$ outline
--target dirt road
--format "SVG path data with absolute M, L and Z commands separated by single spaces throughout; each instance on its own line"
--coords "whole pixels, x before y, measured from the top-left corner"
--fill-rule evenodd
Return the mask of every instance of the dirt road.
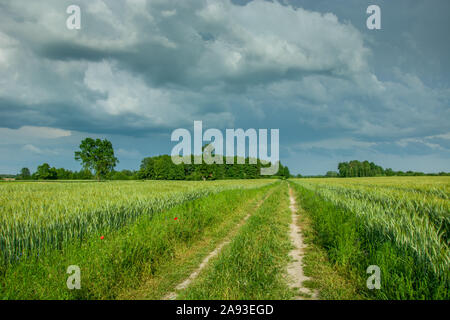
M 296 202 L 293 191 L 290 187 L 289 191 L 290 203 L 290 207 L 292 214 L 292 221 L 290 225 L 290 235 L 291 241 L 294 246 L 290 253 L 292 260 L 288 266 L 288 272 L 290 283 L 291 288 L 298 288 L 300 294 L 294 299 L 299 300 L 307 298 L 316 298 L 316 294 L 309 289 L 304 287 L 302 283 L 306 280 L 309 280 L 309 277 L 305 276 L 303 270 L 303 264 L 302 260 L 303 258 L 305 245 L 303 240 L 300 227 L 298 224 L 298 216 L 297 212 L 298 210 Z

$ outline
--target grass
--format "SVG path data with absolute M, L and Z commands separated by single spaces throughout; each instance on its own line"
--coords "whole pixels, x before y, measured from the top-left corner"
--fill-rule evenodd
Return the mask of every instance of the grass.
M 232 181 L 189 182 L 181 181 L 155 181 L 105 182 L 101 183 L 89 182 L 74 182 L 70 183 L 58 182 L 11 183 L 0 185 L 0 268 L 14 263 L 23 256 L 34 256 L 46 250 L 59 249 L 75 241 L 79 242 L 93 234 L 112 232 L 132 223 L 141 216 L 150 216 L 159 211 L 166 210 L 179 204 L 225 190 L 252 188 L 267 184 L 274 181 L 262 180 L 247 181 L 236 180 Z
M 349 284 L 343 287 L 355 287 L 355 298 L 386 299 L 449 299 L 448 267 L 445 272 L 446 259 L 440 259 L 449 253 L 442 234 L 438 238 L 435 227 L 432 223 L 427 223 L 425 217 L 416 210 L 405 211 L 401 204 L 390 207 L 382 207 L 367 196 L 363 200 L 349 196 L 351 193 L 333 193 L 336 188 L 345 188 L 346 181 L 329 183 L 340 183 L 339 187 L 329 186 L 323 178 L 315 187 L 310 187 L 315 183 L 306 181 L 305 185 L 298 179 L 293 185 L 299 196 L 299 201 L 310 217 L 313 234 L 313 241 L 318 247 L 306 257 L 307 264 L 315 266 L 318 260 L 329 261 L 326 265 L 330 266 L 345 278 Z M 369 265 L 376 265 L 381 268 L 381 290 L 369 290 L 366 286 L 367 275 L 366 270 Z M 311 270 L 315 279 L 322 278 L 317 285 L 322 288 L 321 292 L 323 296 L 331 298 L 338 297 L 325 288 L 334 285 L 331 281 L 326 284 L 322 281 L 328 277 L 318 274 L 316 270 Z M 404 186 L 399 184 L 398 188 L 405 188 L 405 193 L 409 193 L 412 185 Z M 408 201 L 408 196 L 398 199 L 398 203 Z M 363 192 L 369 192 L 370 186 L 367 182 Z M 434 190 L 434 194 L 440 197 L 444 193 Z M 434 253 L 433 248 L 440 248 L 438 253 Z M 342 294 L 351 298 L 351 292 Z M 361 179 L 359 183 L 364 183 L 368 179 Z M 428 188 L 428 195 L 434 189 Z M 391 179 L 389 187 L 394 187 Z M 427 203 L 417 203 L 418 207 Z M 431 257 L 429 261 L 423 257 Z M 373 189 L 375 193 L 378 187 Z
M 143 285 L 133 290 L 124 290 L 119 296 L 120 299 L 161 299 L 169 292 L 174 290 L 175 286 L 187 278 L 200 264 L 204 258 L 220 244 L 225 239 L 233 235 L 237 226 L 241 223 L 245 216 L 255 211 L 257 206 L 273 189 L 273 187 L 266 187 L 258 190 L 258 193 L 250 197 L 237 209 L 229 211 L 226 218 L 220 223 L 214 225 L 207 229 L 201 238 L 192 243 L 181 243 L 175 247 L 175 258 L 167 261 L 161 265 L 154 274 L 145 275 L 142 280 Z
M 143 279 L 148 279 L 155 275 L 170 261 L 176 259 L 180 253 L 179 249 L 190 248 L 206 237 L 223 236 L 216 228 L 227 224 L 230 216 L 237 217 L 241 207 L 272 186 L 266 186 L 261 189 L 229 190 L 184 203 L 166 211 L 156 213 L 150 217 L 141 215 L 134 223 L 105 235 L 102 241 L 98 235 L 88 237 L 81 243 L 72 243 L 61 249 L 48 250 L 37 257 L 24 257 L 13 266 L 4 270 L 0 277 L 0 298 L 5 299 L 115 299 L 127 291 L 139 288 Z M 68 290 L 66 286 L 67 275 L 66 270 L 69 265 L 78 265 L 81 270 L 81 290 Z
M 321 246 L 319 237 L 317 232 L 312 225 L 312 218 L 309 212 L 305 211 L 300 205 L 302 200 L 299 193 L 295 192 L 298 209 L 297 213 L 299 216 L 298 223 L 302 231 L 303 239 L 306 246 L 304 250 L 303 265 L 303 270 L 305 275 L 311 278 L 311 280 L 305 280 L 302 285 L 314 292 L 316 290 L 319 294 L 317 298 L 327 300 L 358 300 L 364 298 L 356 292 L 357 282 L 349 280 L 350 276 L 344 269 L 333 263 L 329 260 L 326 250 Z
M 59 183 L 14 182 L 0 185 L 0 299 L 161 299 L 193 272 L 207 255 L 225 240 L 229 241 L 217 257 L 213 258 L 189 287 L 179 292 L 179 299 L 290 299 L 301 293 L 288 287 L 286 273 L 291 245 L 288 232 L 292 214 L 289 208 L 288 184 L 295 190 L 299 208 L 300 222 L 305 243 L 304 273 L 311 278 L 302 285 L 319 292 L 320 299 L 450 299 L 449 269 L 450 264 L 449 237 L 450 228 L 449 177 L 402 178 L 301 179 L 279 182 L 273 180 L 198 182 L 151 182 Z M 81 290 L 69 290 L 66 285 L 68 265 L 78 265 L 81 269 Z M 375 264 L 381 268 L 381 290 L 368 290 L 366 268 Z M 249 212 L 251 217 L 243 223 Z
M 288 287 L 287 282 L 284 276 L 289 259 L 288 255 L 291 245 L 288 235 L 288 227 L 291 220 L 291 215 L 288 203 L 287 183 L 283 182 L 274 192 L 248 220 L 233 239 L 199 276 L 187 289 L 180 293 L 178 299 L 197 299 L 201 300 L 208 299 L 289 299 L 293 297 L 294 291 Z

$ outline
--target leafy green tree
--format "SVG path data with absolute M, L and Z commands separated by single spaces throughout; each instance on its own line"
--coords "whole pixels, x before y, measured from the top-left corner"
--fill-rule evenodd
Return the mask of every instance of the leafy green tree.
M 201 164 L 194 164 L 194 156 L 191 154 L 191 164 L 174 164 L 170 156 L 165 155 L 143 158 L 140 168 L 136 175 L 138 179 L 174 180 L 205 180 L 228 179 L 246 179 L 267 178 L 260 174 L 262 165 L 261 161 L 257 159 L 256 164 L 251 164 L 249 158 L 244 159 L 244 164 L 237 164 L 237 157 L 234 157 L 234 164 L 226 164 L 226 157 L 223 157 L 222 164 L 212 163 L 214 164 L 208 164 L 204 162 Z M 289 169 L 279 164 L 283 177 L 288 178 L 290 177 Z
M 31 179 L 31 174 L 29 169 L 25 167 L 26 168 L 22 168 L 19 175 L 19 178 L 23 180 L 27 180 Z
M 141 162 L 140 170 L 139 170 L 138 174 L 138 178 L 141 179 L 154 179 L 154 158 L 152 157 L 145 157 Z
M 283 166 L 280 162 L 279 164 L 278 177 L 279 175 L 282 179 L 286 179 L 290 178 L 290 174 L 289 170 L 287 166 Z
M 57 179 L 57 172 L 55 168 L 50 166 L 48 163 L 45 163 L 37 167 L 36 175 L 37 179 L 44 180 L 52 180 Z
M 108 174 L 107 178 L 111 180 L 131 180 L 136 179 L 135 173 L 129 170 L 123 169 L 125 170 L 119 171 L 112 171 Z
M 69 180 L 73 179 L 73 172 L 69 170 L 67 170 L 63 168 L 58 168 L 57 170 L 56 168 L 57 175 L 57 179 L 62 180 Z
M 99 180 L 102 178 L 106 177 L 109 172 L 111 172 L 116 165 L 119 161 L 114 155 L 114 150 L 111 142 L 106 139 L 102 140 L 98 139 L 86 138 L 81 142 L 80 147 L 80 151 L 75 151 L 75 160 L 80 161 L 85 169 L 90 169 L 94 170 L 96 179 Z
M 89 169 L 83 169 L 78 172 L 74 172 L 73 175 L 73 179 L 80 180 L 90 180 L 94 178 L 93 174 L 92 173 Z
M 338 177 L 338 173 L 335 171 L 328 171 L 326 174 L 327 177 Z
M 347 162 L 342 162 L 338 164 L 339 175 L 342 177 L 348 177 L 349 173 L 349 166 Z
M 171 157 L 167 155 L 162 155 L 160 156 L 144 158 L 141 163 L 140 169 L 136 176 L 140 179 L 145 179 L 168 180 L 185 180 L 185 165 L 181 164 L 177 165 L 173 163 Z
M 387 174 L 383 168 L 377 165 L 372 162 L 365 161 L 361 162 L 357 160 L 353 160 L 349 162 L 343 162 L 338 164 L 339 176 L 344 177 L 361 177 L 378 176 L 382 176 Z

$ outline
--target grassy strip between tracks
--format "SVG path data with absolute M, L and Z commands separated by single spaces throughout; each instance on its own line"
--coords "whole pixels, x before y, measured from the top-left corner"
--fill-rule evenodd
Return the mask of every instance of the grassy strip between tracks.
M 12 267 L 2 271 L 0 275 L 0 298 L 5 299 L 113 299 L 123 297 L 143 297 L 138 294 L 126 294 L 141 287 L 143 282 L 159 274 L 161 268 L 169 268 L 169 261 L 176 261 L 209 236 L 212 242 L 223 237 L 234 221 L 246 215 L 241 209 L 251 202 L 261 198 L 273 185 L 255 189 L 226 191 L 182 204 L 164 212 L 156 213 L 152 218 L 142 217 L 132 224 L 117 231 L 102 235 L 102 240 L 99 235 L 86 238 L 81 245 L 77 243 L 60 250 L 53 250 L 34 258 L 24 258 Z M 66 284 L 68 278 L 67 269 L 70 265 L 79 266 L 81 273 L 81 289 L 69 290 Z M 177 273 L 180 278 L 189 272 L 207 251 L 204 249 Z M 161 293 L 171 285 L 166 283 L 160 287 Z M 173 277 L 168 282 L 176 282 L 179 278 Z
M 283 182 L 274 192 L 248 220 L 231 242 L 227 245 L 216 259 L 212 260 L 210 264 L 189 287 L 178 296 L 179 299 L 287 299 L 293 298 L 294 292 L 288 286 L 285 276 L 287 264 L 289 260 L 288 253 L 292 246 L 288 235 L 288 230 L 291 219 L 291 213 L 289 208 L 287 183 Z

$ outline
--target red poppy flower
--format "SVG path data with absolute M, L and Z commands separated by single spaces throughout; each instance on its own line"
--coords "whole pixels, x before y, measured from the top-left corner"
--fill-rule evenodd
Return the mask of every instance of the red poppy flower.
M 101 236 L 100 239 L 103 240 L 104 238 L 104 236 Z
M 175 217 L 174 220 L 177 220 L 179 218 Z

